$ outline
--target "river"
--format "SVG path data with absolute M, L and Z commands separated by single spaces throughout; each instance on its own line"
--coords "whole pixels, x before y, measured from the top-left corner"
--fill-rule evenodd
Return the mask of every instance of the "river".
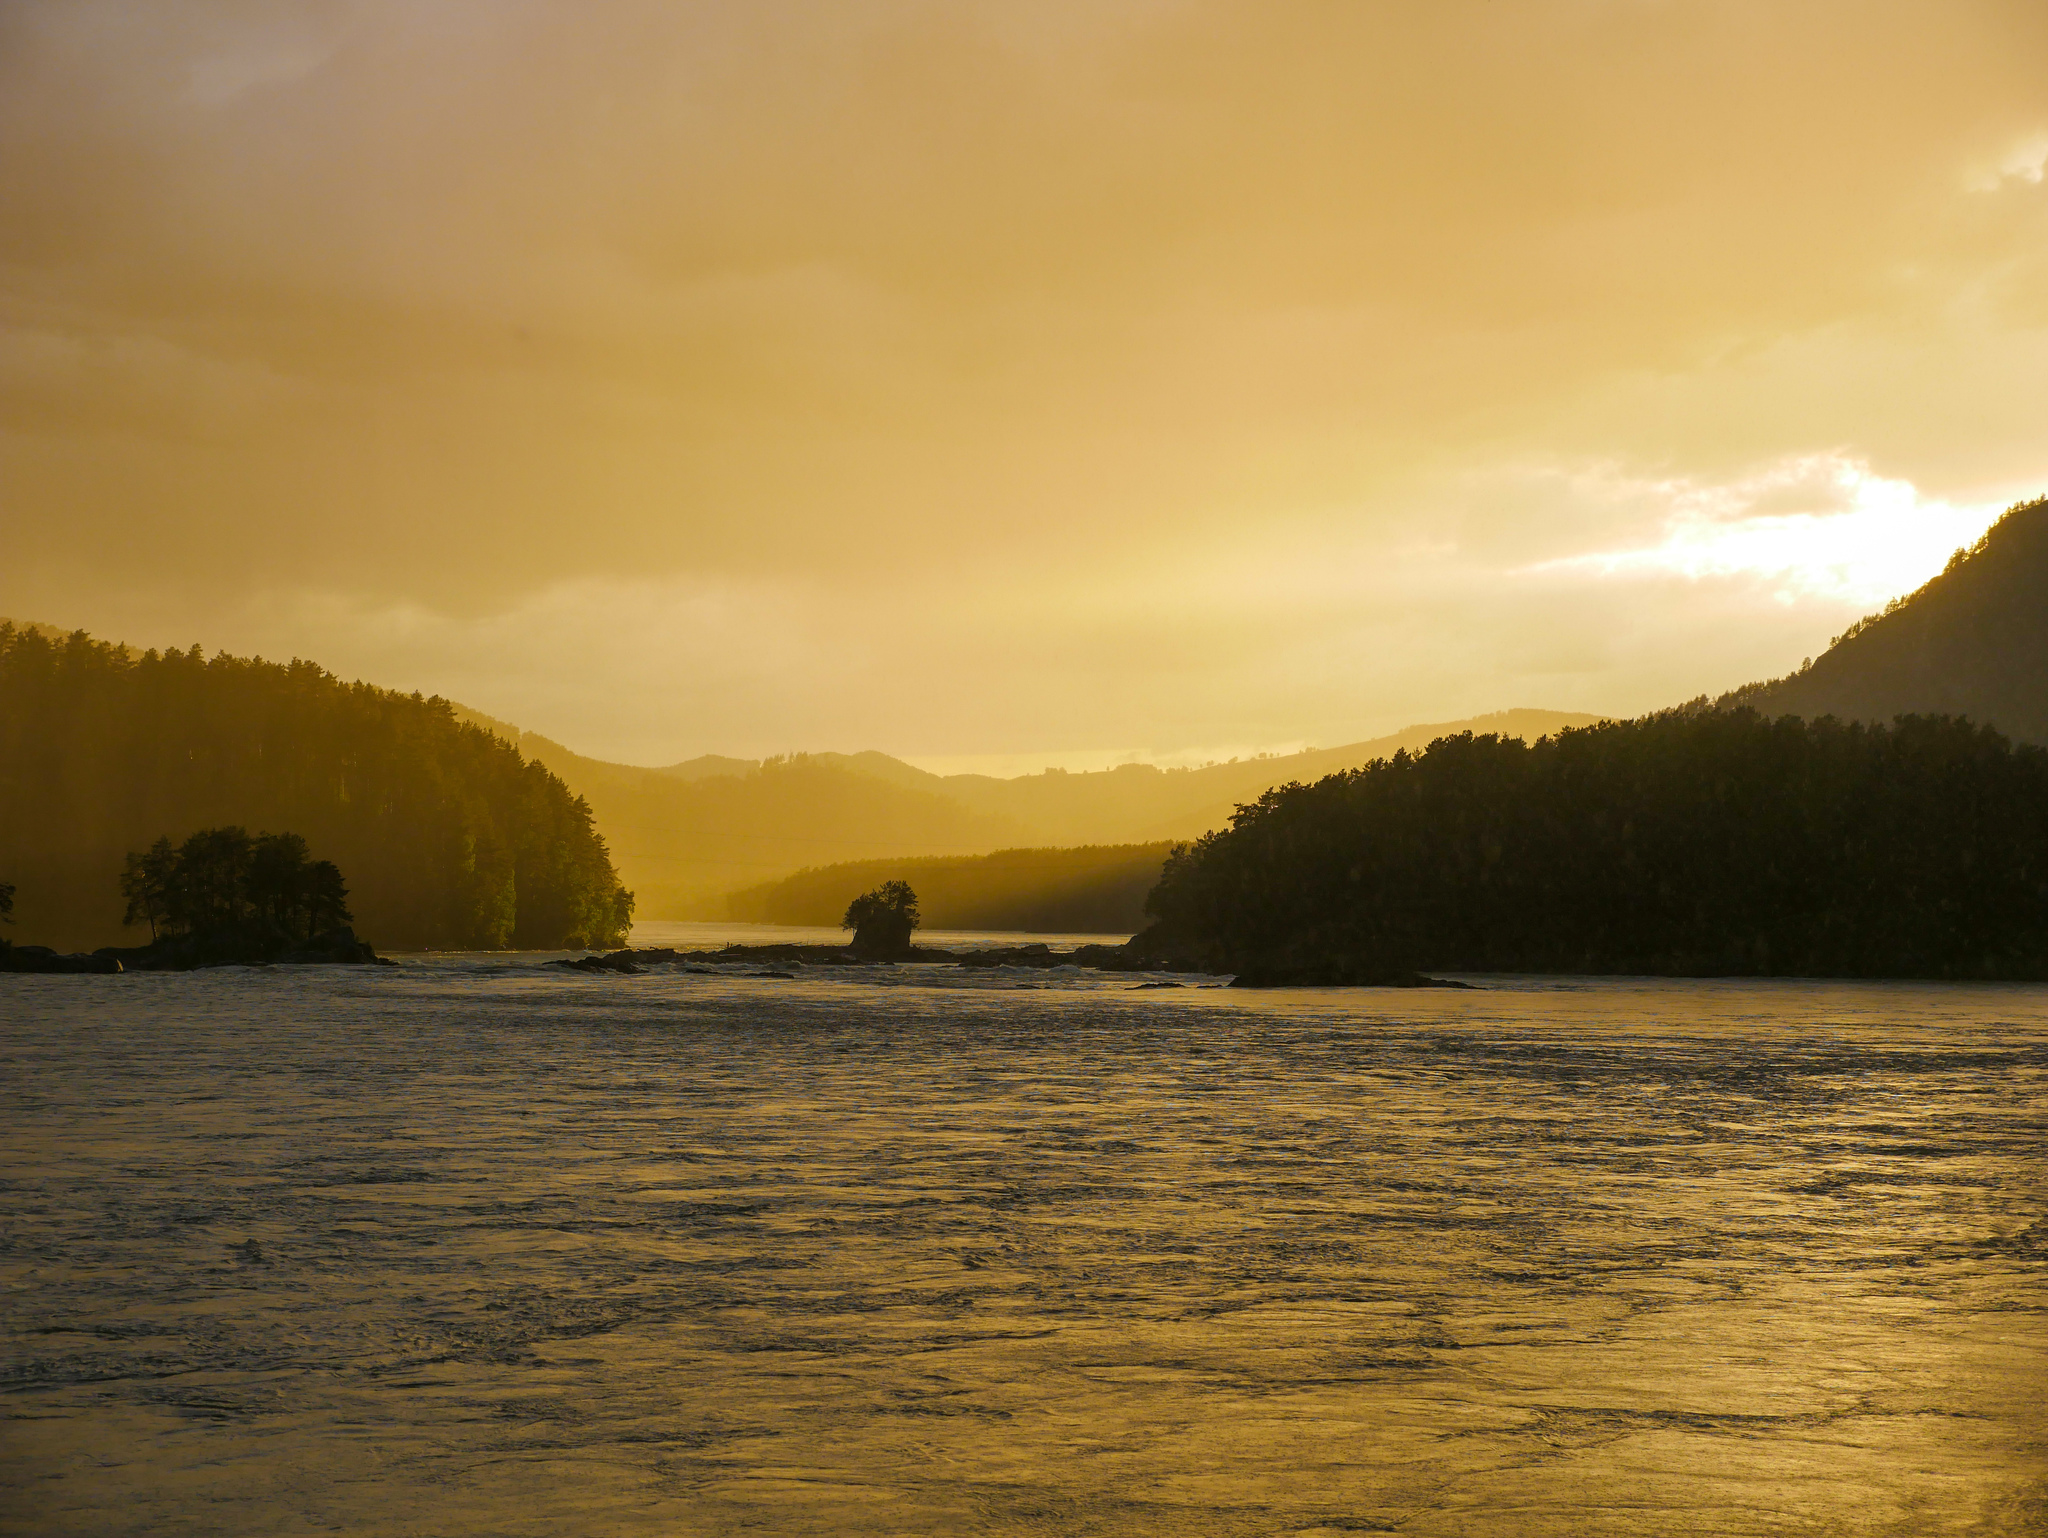
M 1143 988 L 1131 976 L 907 966 L 789 976 L 560 974 L 529 956 L 435 956 L 393 966 L 0 979 L 0 1284 L 6 1313 L 0 1531 L 42 1534 L 902 1534 L 1903 1535 L 2048 1533 L 2048 988 L 1488 977 L 1474 992 Z

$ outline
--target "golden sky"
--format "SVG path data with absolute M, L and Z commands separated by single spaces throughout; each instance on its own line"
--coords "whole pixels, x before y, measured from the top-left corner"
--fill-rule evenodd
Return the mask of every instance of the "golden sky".
M 2048 488 L 2048 4 L 1627 0 L 1084 0 L 728 0 L 331 0 L 320 4 L 0 0 L 0 610 L 141 642 L 312 656 L 342 673 L 446 693 L 597 754 L 636 760 L 872 746 L 931 763 L 1217 752 L 1353 740 L 1409 722 L 1521 705 L 1631 713 L 1789 669 L 1855 616 L 1930 575 L 2005 504 Z

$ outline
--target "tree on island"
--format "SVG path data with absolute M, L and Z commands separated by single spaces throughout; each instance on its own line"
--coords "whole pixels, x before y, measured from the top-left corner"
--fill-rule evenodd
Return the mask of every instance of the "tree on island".
M 850 903 L 842 920 L 842 927 L 853 930 L 852 950 L 865 958 L 883 959 L 901 956 L 909 951 L 912 933 L 920 922 L 917 895 L 905 881 L 891 880 L 856 898 Z
M 162 937 L 162 925 L 169 915 L 170 887 L 177 868 L 178 854 L 167 837 L 160 837 L 148 851 L 127 854 L 120 888 L 127 901 L 122 923 L 131 926 L 147 922 L 150 928 L 152 944 Z
M 121 883 L 127 924 L 149 923 L 153 941 L 254 929 L 288 942 L 308 942 L 351 921 L 346 886 L 334 862 L 313 860 L 304 838 L 294 833 L 251 835 L 239 826 L 198 830 L 178 846 L 161 837 L 148 851 L 129 853 Z
M 138 651 L 76 635 L 54 639 L 0 620 L 0 870 L 33 895 L 33 923 L 47 934 L 121 944 L 120 908 L 108 902 L 109 876 L 164 831 L 221 827 L 292 829 L 347 873 L 355 921 L 395 946 L 484 949 L 623 945 L 633 912 L 586 802 L 511 743 L 459 719 L 449 702 L 343 681 L 305 660 L 286 664 L 191 651 Z
M 12 923 L 13 906 L 16 888 L 13 884 L 0 882 L 0 922 Z M 0 949 L 5 949 L 12 943 L 0 936 Z
M 259 839 L 252 848 L 244 890 L 253 911 L 263 919 L 289 931 L 301 923 L 308 938 L 349 922 L 352 916 L 346 904 L 347 890 L 338 867 L 332 861 L 312 860 L 304 838 L 288 832 Z

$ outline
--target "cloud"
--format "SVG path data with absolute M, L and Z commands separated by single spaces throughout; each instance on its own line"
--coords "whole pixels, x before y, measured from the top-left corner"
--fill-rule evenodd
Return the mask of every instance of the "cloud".
M 1974 542 L 2004 510 L 1998 503 L 1961 506 L 1922 497 L 1909 482 L 1877 476 L 1865 462 L 1838 453 L 1794 457 L 1732 482 L 1712 485 L 1680 480 L 1644 482 L 1606 470 L 1589 477 L 1591 495 L 1631 501 L 1653 500 L 1665 506 L 1660 537 L 1653 545 L 1556 557 L 1525 569 L 1532 574 L 1577 573 L 1624 581 L 1668 574 L 1694 581 L 1707 578 L 1745 578 L 1758 582 L 1784 605 L 1811 598 L 1868 606 L 1912 590 L 1937 573 L 1954 550 Z
M 287 27 L 260 30 L 253 34 L 238 36 L 227 50 L 195 59 L 188 65 L 185 98 L 202 106 L 214 108 L 226 106 L 254 90 L 279 87 L 303 80 L 333 57 L 337 43 Z
M 1789 665 L 1976 512 L 2048 483 L 2035 404 L 2048 390 L 2048 204 L 2039 195 L 2048 13 L 2035 3 L 1340 5 L 1179 0 L 783 0 L 516 4 L 234 0 L 179 7 L 17 0 L 0 15 L 0 509 L 10 537 L 0 610 L 279 652 L 454 694 L 593 748 L 653 758 L 834 743 L 950 755 L 1324 741 L 1513 703 L 1630 710 Z M 1969 167 L 1995 177 L 1996 197 L 1958 185 Z
M 2039 129 L 2021 136 L 2001 155 L 1988 165 L 1980 166 L 1965 177 L 1964 185 L 1969 191 L 1994 193 L 2010 183 L 2038 186 L 2044 181 L 2044 171 L 2048 171 L 2048 129 Z

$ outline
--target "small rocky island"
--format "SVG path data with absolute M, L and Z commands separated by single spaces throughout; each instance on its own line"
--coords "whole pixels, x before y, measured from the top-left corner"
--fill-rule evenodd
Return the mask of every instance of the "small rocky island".
M 0 943 L 0 971 L 20 973 L 118 973 L 131 970 L 190 970 L 215 966 L 344 963 L 392 965 L 353 933 L 343 875 L 332 862 L 312 859 L 305 839 L 294 833 L 252 835 L 238 826 L 201 829 L 177 846 L 162 837 L 149 850 L 129 854 L 119 888 L 127 901 L 124 923 L 149 925 L 153 939 L 144 945 L 65 954 L 44 946 Z M 0 918 L 11 917 L 15 888 L 0 884 Z
M 1192 958 L 1149 953 L 1138 938 L 1121 945 L 1089 944 L 1062 951 L 1043 943 L 970 950 L 909 945 L 901 954 L 883 958 L 862 956 L 850 945 L 769 943 L 752 945 L 737 943 L 714 949 L 641 948 L 550 960 L 545 966 L 587 973 L 642 973 L 655 966 L 672 965 L 706 969 L 744 965 L 773 970 L 793 965 L 820 967 L 857 967 L 912 962 L 951 964 L 970 969 L 1079 967 L 1111 972 L 1230 976 Z M 1475 985 L 1416 973 L 1395 973 L 1334 979 L 1253 973 L 1233 976 L 1230 986 L 1241 988 L 1328 986 L 1469 989 Z M 787 971 L 765 970 L 751 976 L 792 976 Z
M 974 969 L 1079 967 L 1111 972 L 1225 975 L 1199 958 L 1162 949 L 1151 935 L 1140 935 L 1120 945 L 1086 944 L 1061 952 L 1045 942 L 981 949 L 952 949 L 914 945 L 910 939 L 919 921 L 916 895 L 906 883 L 893 880 L 853 901 L 842 924 L 854 934 L 845 945 L 778 943 L 729 945 L 715 949 L 632 948 L 549 961 L 546 966 L 587 973 L 641 973 L 657 965 L 706 970 L 744 965 L 759 969 L 747 975 L 789 977 L 784 966 L 851 967 L 905 963 L 939 963 Z M 1469 988 L 1473 985 L 1410 973 L 1347 979 L 1353 986 Z M 1302 980 L 1289 976 L 1235 976 L 1231 987 L 1299 986 Z
M 845 945 L 777 943 L 750 945 L 736 943 L 713 950 L 680 951 L 669 948 L 626 949 L 552 961 L 545 965 L 583 972 L 639 973 L 654 965 L 713 966 L 749 965 L 771 969 L 792 965 L 844 967 L 912 962 L 947 963 L 974 968 L 1079 966 L 1116 971 L 1201 970 L 1178 965 L 1175 958 L 1147 954 L 1126 946 L 1088 945 L 1057 953 L 1045 942 L 1005 948 L 957 950 L 913 945 L 912 936 L 921 919 L 915 891 L 904 881 L 892 880 L 852 900 L 841 924 L 853 934 Z
M 577 971 L 636 973 L 657 965 L 724 966 L 742 964 L 770 967 L 794 965 L 837 967 L 888 965 L 907 962 L 948 963 L 970 968 L 1079 966 L 1118 972 L 1201 971 L 1198 967 L 1134 952 L 1129 945 L 1086 944 L 1069 951 L 1054 951 L 1048 943 L 973 950 L 907 945 L 890 956 L 863 955 L 854 945 L 777 943 L 733 944 L 714 949 L 639 948 L 553 960 L 543 965 Z

